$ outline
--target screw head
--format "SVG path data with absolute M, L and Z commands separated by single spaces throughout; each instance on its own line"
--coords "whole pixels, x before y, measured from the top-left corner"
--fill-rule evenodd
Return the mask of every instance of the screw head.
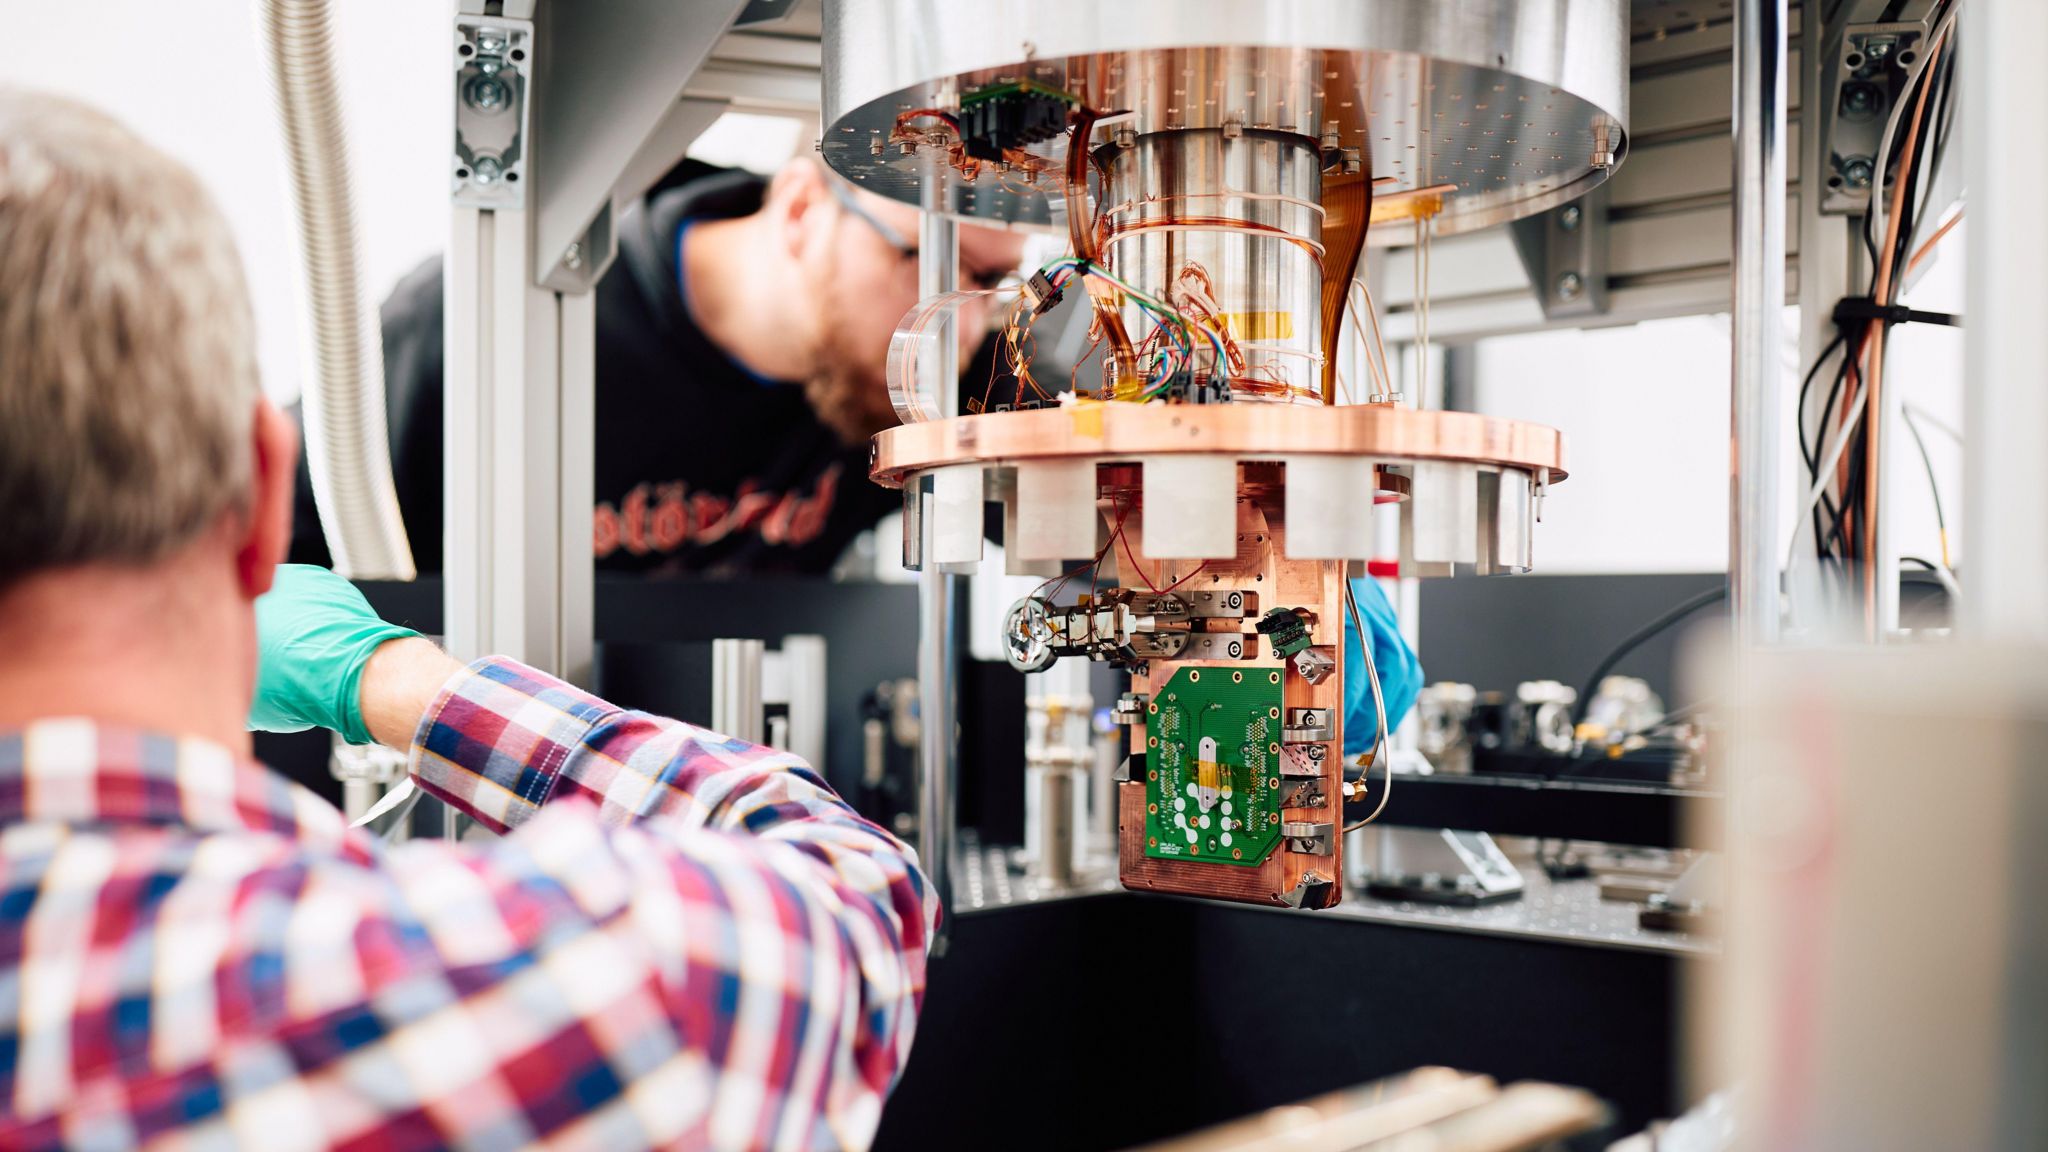
M 493 113 L 503 110 L 511 101 L 511 92 L 507 82 L 494 75 L 480 75 L 475 77 L 465 86 L 464 99 L 474 109 L 480 112 Z
M 474 161 L 472 179 L 478 185 L 488 186 L 496 183 L 503 174 L 502 162 L 495 157 L 486 155 L 479 157 Z
M 582 257 L 581 243 L 571 243 L 564 252 L 564 265 L 571 270 L 577 270 L 581 268 L 583 262 Z
M 1583 220 L 1583 212 L 1579 205 L 1573 204 L 1565 207 L 1560 211 L 1558 221 L 1560 228 L 1566 232 L 1574 232 Z
M 1874 90 L 1867 85 L 1851 85 L 1844 93 L 1844 109 L 1853 113 L 1866 113 L 1874 109 L 1876 103 Z
M 1865 188 L 1870 186 L 1874 172 L 1873 164 L 1866 158 L 1857 158 L 1849 161 L 1842 167 L 1842 175 L 1846 184 L 1853 188 Z
M 1556 285 L 1557 294 L 1561 300 L 1568 303 L 1576 301 L 1583 293 L 1584 281 L 1578 272 L 1568 271 L 1559 276 Z

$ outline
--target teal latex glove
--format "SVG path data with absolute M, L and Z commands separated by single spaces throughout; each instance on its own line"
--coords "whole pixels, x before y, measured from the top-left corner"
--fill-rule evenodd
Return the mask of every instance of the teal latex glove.
M 305 565 L 279 565 L 272 589 L 256 601 L 259 654 L 257 683 L 248 726 L 257 731 L 292 732 L 318 727 L 338 732 L 353 744 L 373 743 L 360 711 L 360 681 L 369 658 L 385 641 L 418 636 L 415 631 L 382 621 L 352 583 L 328 570 Z
M 1361 578 L 1350 581 L 1359 616 L 1368 632 L 1390 731 L 1399 724 L 1416 700 L 1423 683 L 1423 672 L 1417 655 L 1401 635 L 1395 611 L 1376 579 Z M 1346 710 L 1344 725 L 1344 751 L 1347 759 L 1370 751 L 1377 737 L 1376 711 L 1359 637 L 1346 612 L 1347 637 L 1345 678 Z

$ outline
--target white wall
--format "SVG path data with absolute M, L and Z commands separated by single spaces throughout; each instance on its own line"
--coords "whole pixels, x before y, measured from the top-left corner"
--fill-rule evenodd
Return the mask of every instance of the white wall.
M 1476 407 L 1487 414 L 1535 421 L 1560 428 L 1566 435 L 1568 479 L 1552 490 L 1535 537 L 1537 571 L 1544 573 L 1713 571 L 1726 569 L 1728 524 L 1729 336 L 1726 316 L 1683 318 L 1594 331 L 1565 330 L 1484 341 L 1477 346 Z
M 1552 492 L 1535 538 L 1537 572 L 1550 573 L 1725 571 L 1728 553 L 1730 355 L 1728 317 L 1720 315 L 1659 321 L 1621 328 L 1546 332 L 1479 342 L 1476 409 L 1487 414 L 1544 422 L 1565 431 L 1571 478 Z M 1894 331 L 1885 386 L 1954 427 L 1960 427 L 1962 342 L 1959 330 L 1906 325 Z M 1939 541 L 1927 477 L 1911 437 L 1901 425 L 1888 457 L 1895 524 L 1902 553 L 1939 559 Z M 1796 363 L 1797 309 L 1786 310 L 1782 554 L 1789 548 L 1805 477 L 1793 437 L 1793 401 L 1808 365 Z M 1910 286 L 1906 298 L 1914 307 L 1945 312 L 1962 308 L 1961 228 L 1950 235 L 1920 282 Z M 1956 442 L 1923 421 L 1954 545 L 1961 545 L 1961 448 Z M 1822 396 L 1831 376 L 1825 371 L 1815 386 Z
M 300 392 L 303 302 L 282 148 L 267 71 L 258 41 L 257 0 L 181 0 L 176 4 L 139 0 L 0 0 L 0 81 L 66 93 L 106 110 L 197 171 L 231 221 L 252 284 L 266 392 L 284 402 Z M 434 0 L 344 0 L 336 8 L 367 277 L 378 299 L 397 277 L 446 245 L 445 154 L 450 133 L 445 95 L 448 5 Z

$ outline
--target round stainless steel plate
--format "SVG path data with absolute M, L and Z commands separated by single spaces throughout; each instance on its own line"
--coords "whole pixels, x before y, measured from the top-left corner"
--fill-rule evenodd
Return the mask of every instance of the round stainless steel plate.
M 915 203 L 930 169 L 922 157 L 903 155 L 887 142 L 900 114 L 922 107 L 950 107 L 980 87 L 1027 79 L 1062 89 L 1100 111 L 1133 110 L 1136 132 L 1219 126 L 1228 120 L 1320 139 L 1334 124 L 1339 146 L 1369 149 L 1380 195 L 1451 184 L 1437 227 L 1439 234 L 1489 226 L 1570 200 L 1601 182 L 1626 150 L 1629 11 L 1624 0 L 1325 0 L 1130 0 L 1109 6 L 1092 0 L 995 0 L 939 5 L 910 0 L 837 0 L 826 10 L 824 159 L 850 179 L 884 195 Z M 1056 179 L 987 174 L 972 183 L 947 169 L 939 203 L 958 217 L 1062 225 Z M 1050 160 L 1064 155 L 1064 137 L 1032 149 Z

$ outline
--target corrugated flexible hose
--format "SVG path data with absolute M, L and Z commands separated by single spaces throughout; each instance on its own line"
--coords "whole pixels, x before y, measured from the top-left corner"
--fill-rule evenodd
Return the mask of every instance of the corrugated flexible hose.
M 396 496 L 390 460 L 379 322 L 363 284 L 329 0 L 257 0 L 287 154 L 310 310 L 313 374 L 304 391 L 305 448 L 317 509 L 336 572 L 353 578 L 412 579 L 416 570 Z

